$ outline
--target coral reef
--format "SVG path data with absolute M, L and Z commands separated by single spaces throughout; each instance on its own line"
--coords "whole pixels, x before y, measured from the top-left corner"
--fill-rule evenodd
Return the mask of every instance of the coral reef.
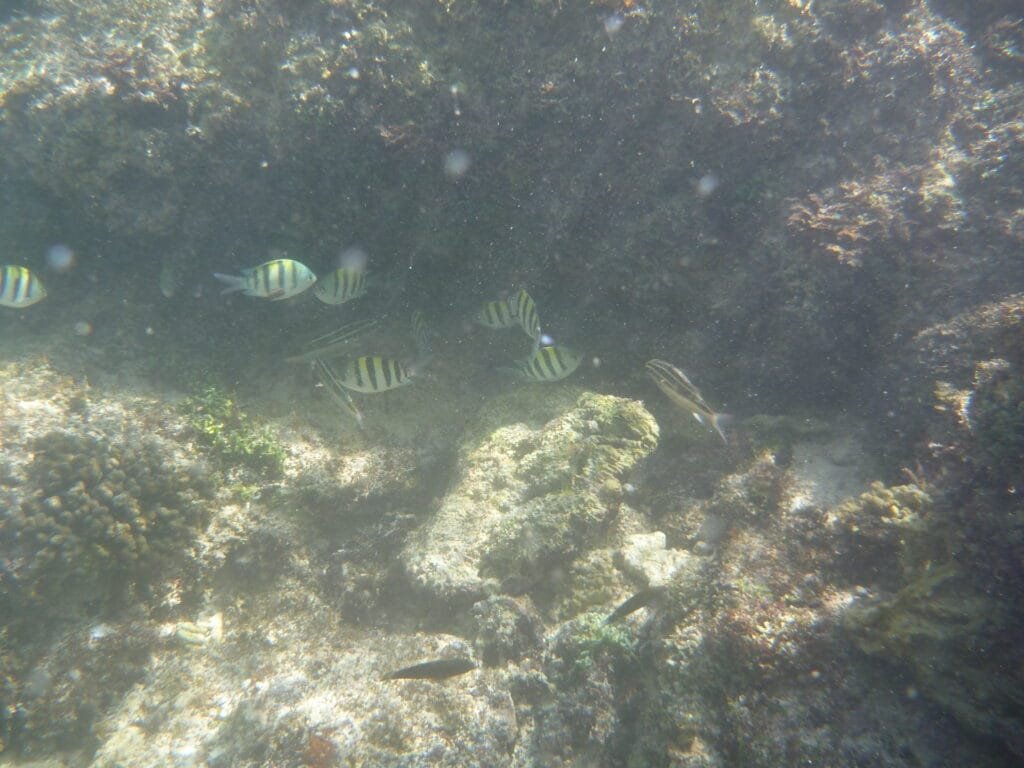
M 0 238 L 11 253 L 36 262 L 56 237 L 74 248 L 74 264 L 47 277 L 54 298 L 32 315 L 3 315 L 0 403 L 0 614 L 0 747 L 93 765 L 749 765 L 1016 765 L 1021 759 L 1022 477 L 1024 152 L 1021 19 L 1006 2 L 831 0 L 547 3 L 373 2 L 58 0 L 8 5 L 0 14 Z M 338 314 L 314 301 L 266 302 L 214 295 L 208 272 L 258 264 L 269 250 L 300 257 L 321 273 L 353 241 L 367 248 L 377 286 L 354 311 L 370 316 L 432 310 L 440 333 L 432 367 L 399 395 L 369 400 L 363 434 L 311 396 L 302 372 L 281 362 L 311 329 L 337 326 Z M 587 352 L 572 385 L 517 389 L 493 368 L 520 353 L 475 336 L 469 322 L 480 300 L 524 285 L 538 301 L 546 332 Z M 680 361 L 716 404 L 740 416 L 728 447 L 673 429 L 637 373 L 651 354 Z M 379 681 L 386 670 L 444 655 L 475 656 L 482 668 L 446 683 Z M 198 387 L 215 370 L 244 401 L 206 390 L 177 410 L 145 388 L 155 381 Z M 185 456 L 191 439 L 236 468 L 216 506 L 203 467 Z M 611 625 L 601 621 L 628 596 L 655 585 L 661 598 Z M 389 331 L 373 344 L 402 346 Z
M 36 438 L 29 447 L 34 458 L 27 467 L 25 483 L 8 490 L 21 499 L 5 519 L 2 531 L 5 551 L 10 559 L 8 575 L 15 588 L 8 593 L 5 608 L 16 616 L 47 614 L 60 617 L 90 602 L 96 609 L 128 599 L 126 593 L 158 573 L 185 550 L 209 517 L 203 499 L 211 489 L 202 467 L 175 461 L 174 450 L 155 437 L 128 432 L 115 442 L 106 436 L 56 430 Z
M 0 400 L 0 494 L 6 513 L 0 527 L 3 562 L 0 607 L 4 628 L 0 665 L 0 743 L 13 754 L 37 754 L 57 749 L 77 755 L 95 748 L 92 727 L 145 674 L 152 652 L 162 643 L 154 619 L 193 599 L 195 547 L 211 514 L 215 486 L 204 464 L 185 453 L 180 437 L 184 425 L 167 418 L 167 407 L 135 394 L 99 392 L 58 373 L 43 359 L 6 363 L 0 370 L 3 396 Z

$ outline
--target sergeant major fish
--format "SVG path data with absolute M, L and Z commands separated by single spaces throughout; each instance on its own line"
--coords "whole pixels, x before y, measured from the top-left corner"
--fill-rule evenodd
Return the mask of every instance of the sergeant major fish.
M 235 276 L 219 273 L 214 273 L 215 278 L 228 285 L 223 294 L 241 290 L 246 295 L 278 300 L 285 299 L 303 292 L 316 282 L 316 276 L 310 269 L 300 262 L 290 259 L 277 259 L 262 264 L 256 267 L 241 270 L 241 276 Z
M 644 364 L 647 374 L 673 403 L 690 412 L 699 423 L 711 426 L 727 445 L 728 442 L 722 426 L 731 418 L 726 414 L 715 412 L 704 399 L 700 392 L 683 372 L 666 361 L 653 359 Z
M 30 306 L 46 297 L 47 293 L 40 280 L 28 268 L 14 265 L 0 266 L 0 305 L 15 308 L 22 308 Z
M 411 383 L 413 376 L 413 372 L 397 360 L 376 356 L 364 356 L 346 361 L 336 373 L 336 379 L 339 384 L 351 390 L 366 393 L 378 393 Z
M 332 305 L 340 305 L 362 296 L 366 293 L 367 275 L 362 269 L 340 268 L 320 279 L 314 289 L 314 294 L 322 302 Z
M 495 329 L 502 329 L 512 327 L 518 323 L 518 319 L 513 313 L 507 300 L 498 299 L 486 302 L 481 308 L 476 318 L 477 322 L 488 328 Z
M 553 345 L 539 348 L 527 359 L 517 365 L 515 369 L 520 376 L 528 381 L 547 382 L 558 381 L 565 378 L 575 371 L 582 359 L 582 354 L 568 347 Z
M 541 335 L 541 325 L 535 302 L 526 290 L 520 290 L 517 295 L 509 299 L 508 304 L 510 311 L 516 318 L 527 335 L 539 342 Z

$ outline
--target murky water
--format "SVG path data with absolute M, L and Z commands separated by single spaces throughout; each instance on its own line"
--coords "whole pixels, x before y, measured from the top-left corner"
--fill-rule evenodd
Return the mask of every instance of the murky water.
M 44 766 L 870 766 L 1015 765 L 1024 753 L 1021 734 L 1022 418 L 1024 17 L 1012 2 L 521 2 L 57 2 L 0 6 L 0 763 Z

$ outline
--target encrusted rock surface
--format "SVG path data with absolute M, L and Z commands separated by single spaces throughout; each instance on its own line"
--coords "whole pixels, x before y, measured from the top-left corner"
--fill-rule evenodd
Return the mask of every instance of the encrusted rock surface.
M 486 404 L 478 423 L 472 426 L 460 449 L 458 477 L 432 517 L 410 537 L 401 557 L 412 584 L 440 602 L 470 602 L 497 590 L 515 593 L 529 592 L 544 581 L 555 567 L 561 566 L 597 542 L 616 513 L 621 477 L 657 446 L 658 425 L 639 403 L 609 396 L 586 393 L 558 394 L 535 409 L 529 392 L 520 391 Z

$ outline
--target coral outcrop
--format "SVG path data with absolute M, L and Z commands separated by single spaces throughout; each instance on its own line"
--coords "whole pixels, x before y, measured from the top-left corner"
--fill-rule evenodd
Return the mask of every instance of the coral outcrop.
M 402 554 L 404 567 L 413 585 L 438 601 L 453 604 L 473 602 L 489 592 L 532 593 L 552 578 L 553 573 L 596 544 L 613 520 L 621 497 L 621 482 L 626 473 L 657 446 L 658 425 L 639 403 L 611 396 L 568 390 L 556 393 L 539 404 L 530 392 L 519 391 L 488 402 L 460 448 L 458 478 L 433 514 L 409 539 Z

